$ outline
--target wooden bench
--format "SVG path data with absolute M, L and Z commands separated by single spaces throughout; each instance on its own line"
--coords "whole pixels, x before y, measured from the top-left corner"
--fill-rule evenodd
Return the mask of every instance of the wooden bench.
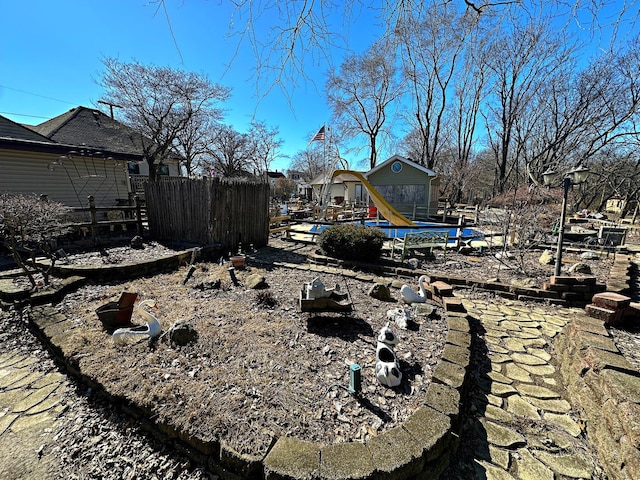
M 441 247 L 445 256 L 449 237 L 449 231 L 419 231 L 421 232 L 406 233 L 403 238 L 394 238 L 392 245 L 391 259 L 393 258 L 396 250 L 401 248 L 401 262 L 405 259 L 410 250 L 419 250 L 428 249 L 431 254 L 434 247 Z
M 269 217 L 269 235 L 281 232 L 285 232 L 285 234 L 288 238 L 291 227 L 289 223 L 292 218 L 288 215 Z

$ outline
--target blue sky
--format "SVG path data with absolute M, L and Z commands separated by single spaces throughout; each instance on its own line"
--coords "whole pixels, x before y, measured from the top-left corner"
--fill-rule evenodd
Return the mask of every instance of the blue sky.
M 331 58 L 304 56 L 304 72 L 312 81 L 301 79 L 294 85 L 288 84 L 289 99 L 276 87 L 266 96 L 257 94 L 255 76 L 256 59 L 249 43 L 239 44 L 238 36 L 228 36 L 232 10 L 228 0 L 166 0 L 171 30 L 164 12 L 155 2 L 146 0 L 12 0 L 3 2 L 0 24 L 0 114 L 20 123 L 36 124 L 61 114 L 78 105 L 93 107 L 101 97 L 102 89 L 96 83 L 103 69 L 101 59 L 108 56 L 127 62 L 132 60 L 207 74 L 210 80 L 232 88 L 232 97 L 225 105 L 227 111 L 225 122 L 244 132 L 252 120 L 264 121 L 270 126 L 277 126 L 284 143 L 281 153 L 291 156 L 306 147 L 311 137 L 323 123 L 328 122 L 330 113 L 325 103 L 323 88 L 329 61 L 338 66 L 345 52 L 345 48 L 334 48 L 326 52 Z M 379 22 L 371 10 L 363 9 L 350 16 L 348 25 L 338 14 L 332 19 L 334 31 L 342 33 L 348 40 L 348 47 L 360 52 L 370 44 L 380 32 Z M 277 11 L 263 11 L 256 30 L 261 40 L 269 37 L 268 25 L 279 25 Z M 286 170 L 291 159 L 282 159 L 272 165 L 272 169 Z M 607 43 L 604 39 L 580 29 L 594 43 Z M 606 10 L 616 17 L 616 3 L 612 2 Z M 236 30 L 246 18 L 236 18 Z M 360 158 L 349 158 L 354 168 Z M 630 15 L 634 20 L 637 14 L 635 10 Z
M 305 73 L 317 82 L 301 81 L 291 90 L 291 103 L 277 87 L 266 96 L 257 97 L 254 70 L 256 60 L 248 42 L 239 45 L 238 36 L 228 36 L 232 9 L 226 0 L 167 0 L 171 31 L 164 12 L 157 4 L 143 0 L 17 0 L 3 2 L 0 24 L 0 114 L 20 123 L 36 124 L 63 113 L 78 105 L 92 107 L 101 98 L 102 90 L 96 83 L 103 70 L 101 59 L 108 56 L 127 62 L 136 59 L 142 63 L 167 66 L 207 74 L 210 80 L 232 88 L 232 97 L 226 104 L 227 111 L 225 122 L 244 132 L 253 118 L 280 128 L 280 137 L 284 140 L 283 153 L 291 156 L 306 147 L 311 137 L 330 116 L 324 100 L 323 87 L 328 63 L 322 58 L 305 58 Z M 370 26 L 355 37 L 361 47 L 374 38 L 375 30 Z M 289 160 L 285 159 L 275 163 L 271 168 L 282 170 L 288 168 Z M 273 21 L 274 12 L 266 12 L 264 21 Z M 258 33 L 266 38 L 268 31 L 260 25 Z M 339 63 L 341 50 L 331 52 Z

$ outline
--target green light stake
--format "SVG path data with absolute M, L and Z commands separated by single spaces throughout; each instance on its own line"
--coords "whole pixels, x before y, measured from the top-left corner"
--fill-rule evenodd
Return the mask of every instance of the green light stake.
M 358 364 L 354 363 L 350 365 L 350 375 L 349 388 L 349 392 L 353 394 L 358 394 L 361 390 L 361 368 Z

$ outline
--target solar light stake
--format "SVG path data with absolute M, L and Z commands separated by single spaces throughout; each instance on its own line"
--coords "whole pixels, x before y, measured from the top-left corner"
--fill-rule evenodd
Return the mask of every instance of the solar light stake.
M 358 394 L 361 390 L 361 367 L 355 363 L 350 365 L 350 373 L 349 388 L 349 392 L 353 394 Z

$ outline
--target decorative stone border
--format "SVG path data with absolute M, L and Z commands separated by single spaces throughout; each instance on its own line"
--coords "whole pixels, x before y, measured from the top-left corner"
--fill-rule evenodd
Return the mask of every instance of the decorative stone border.
M 442 281 L 454 286 L 490 291 L 502 297 L 514 300 L 525 301 L 540 301 L 563 306 L 583 306 L 589 302 L 594 294 L 606 290 L 606 286 L 597 283 L 595 277 L 558 276 L 553 278 L 541 288 L 530 288 L 504 284 L 499 282 L 491 282 L 472 278 L 460 277 L 439 274 L 418 269 L 414 270 L 403 267 L 340 260 L 314 253 L 309 256 L 310 263 L 347 268 L 353 268 L 365 271 L 390 274 L 405 277 L 417 277 L 421 275 L 428 275 L 433 282 Z
M 73 323 L 47 306 L 32 307 L 29 313 L 29 320 L 53 354 L 67 368 L 68 372 L 87 385 L 104 392 L 113 403 L 120 404 L 123 410 L 137 419 L 153 434 L 173 444 L 176 449 L 225 478 L 240 479 L 296 480 L 315 479 L 380 479 L 437 478 L 448 465 L 457 448 L 461 429 L 460 400 L 466 393 L 469 381 L 468 373 L 472 339 L 466 311 L 447 311 L 448 331 L 442 356 L 433 373 L 423 404 L 402 425 L 384 432 L 365 443 L 353 442 L 324 445 L 286 436 L 277 438 L 264 457 L 240 454 L 227 445 L 224 440 L 208 441 L 192 436 L 170 424 L 151 420 L 154 413 L 143 407 L 131 404 L 127 399 L 112 394 L 101 385 L 98 380 L 83 373 L 77 360 L 73 357 L 67 344 L 75 328 Z M 291 267 L 335 273 L 337 268 L 314 265 L 285 264 L 277 264 L 284 268 Z M 392 279 L 383 279 L 353 271 L 343 271 L 345 275 L 369 281 L 383 281 L 391 285 Z M 146 263 L 139 269 L 131 268 L 130 272 L 149 272 L 151 267 Z M 168 262 L 162 258 L 157 268 L 167 268 Z M 176 265 L 185 260 L 185 252 L 181 252 Z

